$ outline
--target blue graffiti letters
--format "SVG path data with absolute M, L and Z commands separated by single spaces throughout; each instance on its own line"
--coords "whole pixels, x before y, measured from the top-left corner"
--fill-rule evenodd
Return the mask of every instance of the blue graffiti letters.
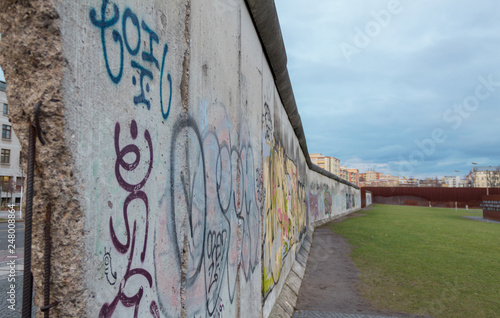
M 136 56 L 139 51 L 140 47 L 141 39 L 141 33 L 138 19 L 136 15 L 130 10 L 132 9 L 127 8 L 124 13 L 123 15 L 122 24 L 122 28 L 124 36 L 125 43 L 128 51 L 132 56 Z M 126 25 L 127 19 L 130 19 L 133 25 L 136 27 L 137 31 L 137 43 L 135 48 L 131 49 L 128 39 L 128 35 Z
M 89 16 L 91 23 L 100 30 L 103 56 L 108 76 L 114 84 L 121 84 L 124 73 L 128 71 L 132 84 L 140 91 L 134 95 L 132 100 L 135 105 L 143 105 L 150 111 L 152 102 L 158 103 L 158 99 L 154 99 L 154 94 L 158 91 L 161 115 L 164 120 L 168 118 L 170 110 L 172 95 L 172 77 L 166 70 L 166 59 L 169 45 L 162 44 L 158 35 L 145 21 L 140 19 L 132 9 L 126 8 L 122 15 L 117 4 L 111 4 L 109 0 L 103 0 L 100 10 L 100 18 L 95 8 L 90 9 Z M 110 45 L 109 34 L 110 30 L 113 41 L 119 45 L 119 61 L 113 60 L 113 54 L 117 54 Z M 164 106 L 167 96 L 163 96 L 167 91 L 162 88 L 164 73 L 166 73 L 168 92 L 168 107 Z M 157 48 L 163 46 L 163 53 L 161 61 L 161 65 L 154 52 L 160 53 Z M 125 50 L 128 54 L 130 61 L 130 69 L 125 69 Z M 141 39 L 145 39 L 143 47 Z
M 141 92 L 139 95 L 135 96 L 133 100 L 135 105 L 141 103 L 145 104 L 149 111 L 150 107 L 150 101 L 145 97 L 144 88 L 144 77 L 147 77 L 146 76 L 152 80 L 153 76 L 152 72 L 142 66 L 133 60 L 131 62 L 131 66 L 134 68 L 138 69 L 140 72 L 140 81 L 139 79 Z M 136 85 L 136 79 L 133 75 L 132 80 L 133 85 Z M 146 91 L 149 92 L 150 88 L 149 89 L 149 84 L 146 84 Z
M 157 69 L 159 69 L 159 65 L 158 60 L 154 57 L 153 52 L 153 41 L 157 43 L 159 43 L 158 35 L 148 27 L 146 23 L 143 20 L 141 25 L 143 30 L 144 30 L 149 34 L 150 42 L 149 40 L 150 46 L 150 51 L 148 52 L 142 52 L 142 59 L 145 61 L 149 62 L 154 63 Z
M 90 11 L 89 16 L 92 23 L 97 27 L 101 29 L 101 38 L 105 63 L 108 74 L 112 81 L 112 82 L 116 84 L 120 82 L 122 76 L 123 70 L 123 60 L 124 56 L 123 47 L 123 42 L 121 37 L 118 31 L 114 30 L 112 31 L 113 41 L 120 43 L 120 65 L 118 75 L 114 75 L 110 69 L 107 51 L 107 47 L 105 35 L 105 30 L 113 26 L 118 22 L 119 18 L 119 10 L 116 4 L 113 4 L 113 10 L 114 14 L 112 18 L 106 21 L 106 8 L 108 4 L 109 0 L 103 0 L 101 8 L 101 19 L 103 20 L 98 20 L 96 16 L 96 11 L 93 7 Z

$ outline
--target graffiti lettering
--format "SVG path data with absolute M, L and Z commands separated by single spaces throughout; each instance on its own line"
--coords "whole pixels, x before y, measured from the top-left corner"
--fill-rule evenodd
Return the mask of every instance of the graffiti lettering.
M 120 49 L 119 70 L 117 75 L 114 75 L 111 70 L 109 63 L 105 33 L 106 29 L 112 27 L 118 22 L 119 18 L 119 12 L 117 4 L 113 4 L 113 17 L 106 21 L 106 15 L 107 7 L 109 0 L 103 0 L 101 8 L 101 20 L 98 20 L 96 11 L 93 7 L 90 11 L 89 16 L 92 23 L 101 30 L 101 39 L 104 58 L 105 63 L 108 74 L 112 82 L 116 84 L 120 82 L 122 76 L 123 70 L 123 61 L 124 57 L 123 46 L 123 41 L 118 31 L 113 29 L 112 34 L 113 40 L 118 43 L 119 43 Z
M 208 284 L 208 293 L 210 293 L 212 289 L 213 284 L 217 283 L 218 279 L 218 274 L 219 270 L 222 266 L 221 262 L 222 262 L 224 251 L 223 251 L 226 240 L 227 233 L 224 229 L 222 232 L 217 233 L 214 231 L 209 231 L 207 238 L 207 250 L 208 266 L 208 275 L 209 279 Z
M 224 304 L 221 303 L 218 308 L 217 312 L 217 316 L 218 318 L 222 318 L 223 316 Z M 222 301 L 222 298 L 219 297 L 219 301 Z
M 309 198 L 309 207 L 312 218 L 315 220 L 319 218 L 318 198 L 318 197 L 316 194 L 310 193 Z
M 332 195 L 329 190 L 325 190 L 324 195 L 324 201 L 325 213 L 325 217 L 329 217 L 332 212 L 333 199 Z
M 108 7 L 111 1 L 107 0 L 103 0 L 100 9 L 100 20 L 97 16 L 97 12 L 95 8 L 90 9 L 89 16 L 91 23 L 100 30 L 101 41 L 104 60 L 108 76 L 114 84 L 120 84 L 123 75 L 125 54 L 124 45 L 131 59 L 130 66 L 138 72 L 140 78 L 137 78 L 134 71 L 131 78 L 133 86 L 138 86 L 140 92 L 132 98 L 135 105 L 143 104 L 150 111 L 152 97 L 147 96 L 151 90 L 151 84 L 155 83 L 155 73 L 159 71 L 159 97 L 160 109 L 163 119 L 168 119 L 171 104 L 172 94 L 172 79 L 170 73 L 167 72 L 166 76 L 168 83 L 168 106 L 164 104 L 164 94 L 163 81 L 168 45 L 164 43 L 161 65 L 155 55 L 155 47 L 161 44 L 157 33 L 149 27 L 143 19 L 139 25 L 139 17 L 129 8 L 125 9 L 121 18 L 121 31 L 114 26 L 118 25 L 120 18 L 120 10 L 116 3 L 112 3 L 112 17 L 107 18 Z M 115 67 L 111 67 L 112 51 L 106 37 L 106 30 L 112 29 L 111 33 L 113 41 L 119 45 L 119 55 L 118 62 L 114 62 Z M 142 51 L 140 56 L 140 60 L 136 59 L 141 48 L 141 35 L 149 39 L 149 45 L 147 49 Z M 119 69 L 113 73 L 112 68 Z
M 109 284 L 112 285 L 114 285 L 115 284 L 117 279 L 117 275 L 116 271 L 113 271 L 112 266 L 112 260 L 111 256 L 109 252 L 108 251 L 107 253 L 105 248 L 105 253 L 103 259 L 105 267 L 105 274 Z M 111 275 L 111 279 L 110 277 Z
M 170 178 L 168 186 L 171 203 L 166 212 L 167 219 L 158 223 L 167 225 L 168 231 L 157 227 L 157 232 L 169 234 L 175 254 L 179 273 L 182 271 L 183 255 L 187 254 L 186 284 L 187 290 L 187 313 L 189 317 L 207 317 L 220 316 L 223 305 L 220 296 L 222 288 L 226 286 L 231 304 L 234 300 L 238 274 L 238 269 L 242 269 L 245 280 L 249 281 L 259 262 L 259 233 L 260 207 L 256 186 L 259 179 L 254 163 L 254 158 L 251 145 L 245 136 L 249 136 L 249 131 L 242 128 L 245 133 L 240 133 L 239 147 L 231 146 L 230 126 L 223 120 L 213 129 L 201 132 L 192 118 L 180 119 L 174 127 L 171 147 Z M 157 279 L 158 301 L 159 308 L 166 316 L 173 297 L 160 291 L 170 291 L 180 285 L 169 286 L 167 281 Z M 166 254 L 161 244 L 155 244 L 155 254 L 158 258 Z M 156 267 L 157 276 L 162 277 L 161 269 Z M 203 302 L 196 301 L 200 296 L 203 289 Z M 183 140 L 189 140 L 188 146 L 184 144 Z M 157 241 L 163 238 L 155 234 Z M 223 114 L 217 118 L 226 118 Z
M 264 129 L 264 136 L 266 141 L 270 143 L 272 142 L 273 125 L 270 111 L 269 106 L 266 102 L 264 105 L 263 123 Z
M 137 276 L 145 278 L 148 284 L 148 288 L 151 288 L 153 283 L 151 274 L 143 268 L 132 268 L 132 265 L 135 253 L 135 248 L 137 229 L 137 222 L 134 220 L 131 234 L 129 222 L 128 209 L 132 202 L 138 201 L 144 205 L 145 218 L 144 239 L 144 243 L 140 257 L 140 262 L 144 264 L 148 239 L 149 215 L 149 204 L 147 194 L 142 190 L 150 176 L 153 165 L 153 150 L 151 137 L 147 128 L 144 132 L 144 136 L 149 152 L 149 159 L 147 162 L 147 170 L 142 180 L 137 183 L 130 183 L 122 174 L 121 168 L 129 173 L 137 169 L 141 161 L 141 155 L 140 148 L 135 144 L 129 144 L 121 148 L 120 145 L 120 123 L 115 124 L 114 146 L 116 155 L 115 168 L 115 176 L 120 187 L 129 193 L 124 202 L 123 207 L 123 223 L 125 228 L 126 238 L 125 244 L 119 238 L 119 234 L 124 230 L 116 231 L 112 216 L 109 220 L 109 229 L 112 243 L 117 251 L 121 254 L 129 253 L 128 258 L 128 264 L 124 275 L 121 281 L 117 294 L 111 303 L 105 303 L 100 310 L 99 317 L 112 317 L 119 303 L 126 307 L 134 307 L 134 317 L 138 317 L 139 308 L 144 292 L 144 287 L 140 286 L 132 297 L 125 294 L 124 290 L 130 278 Z M 138 129 L 136 121 L 132 120 L 130 127 L 130 135 L 132 140 L 136 140 L 138 136 Z M 150 311 L 153 317 L 159 317 L 156 303 L 153 301 L 150 306 Z M 130 159 L 130 154 L 134 157 L 131 162 L 126 160 L 126 158 Z M 127 294 L 130 294 L 129 289 Z
M 284 148 L 281 143 L 273 138 L 271 142 L 264 138 L 270 147 L 270 152 L 269 156 L 264 163 L 264 174 L 266 197 L 266 203 L 265 228 L 263 248 L 263 284 L 262 293 L 265 300 L 280 278 L 282 266 L 286 257 L 294 247 L 302 238 L 305 233 L 306 225 L 305 188 L 303 184 L 299 181 L 298 170 L 295 164 L 287 155 Z

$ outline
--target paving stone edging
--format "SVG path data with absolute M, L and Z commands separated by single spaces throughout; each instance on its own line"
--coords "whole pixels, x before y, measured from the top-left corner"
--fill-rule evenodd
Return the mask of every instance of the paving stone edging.
M 306 233 L 294 263 L 288 275 L 285 280 L 283 287 L 271 312 L 269 317 L 274 318 L 292 318 L 294 314 L 295 308 L 299 293 L 301 284 L 304 276 L 311 247 L 313 235 L 315 228 L 324 224 L 361 210 L 360 209 L 348 212 L 333 216 L 313 223 L 308 225 Z

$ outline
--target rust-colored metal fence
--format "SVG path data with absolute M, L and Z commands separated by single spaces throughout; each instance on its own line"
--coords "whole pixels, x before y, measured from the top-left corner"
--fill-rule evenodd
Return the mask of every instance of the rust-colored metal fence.
M 489 195 L 500 194 L 500 188 L 457 188 L 435 187 L 367 187 L 362 189 L 372 192 L 372 197 L 373 203 L 400 205 L 429 206 L 436 207 L 455 207 L 455 203 L 460 208 L 465 208 L 466 204 L 470 208 L 479 208 L 482 201 L 482 196 L 486 195 L 488 190 Z

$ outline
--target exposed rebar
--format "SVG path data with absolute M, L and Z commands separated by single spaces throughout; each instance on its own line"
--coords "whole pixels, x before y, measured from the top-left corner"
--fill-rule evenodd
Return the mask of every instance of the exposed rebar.
M 41 104 L 40 100 L 35 106 L 34 112 L 34 116 L 35 124 L 36 131 L 38 138 L 42 144 L 43 145 L 45 145 L 45 142 L 42 136 L 42 132 L 40 127 L 39 116 L 39 115 Z
M 50 314 L 50 308 L 56 305 L 58 303 L 50 304 L 50 278 L 51 268 L 50 264 L 51 260 L 51 212 L 52 208 L 50 204 L 46 207 L 45 215 L 45 219 L 44 240 L 45 242 L 44 255 L 44 305 L 40 309 L 44 314 L 44 318 L 49 318 Z
M 31 256 L 32 234 L 32 217 L 33 197 L 34 167 L 36 144 L 36 140 L 35 138 L 36 134 L 35 127 L 30 124 L 29 129 L 28 157 L 27 168 L 26 207 L 25 220 L 24 224 L 25 228 L 24 259 L 23 288 L 22 318 L 31 318 L 32 302 L 33 278 L 31 270 Z

